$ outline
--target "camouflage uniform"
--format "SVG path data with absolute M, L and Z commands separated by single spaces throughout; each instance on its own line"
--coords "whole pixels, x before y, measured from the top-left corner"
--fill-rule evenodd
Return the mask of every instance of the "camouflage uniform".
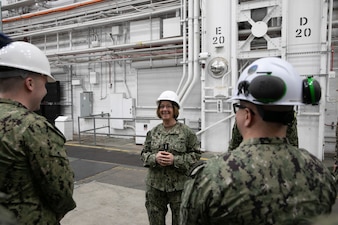
M 337 185 L 338 188 L 338 122 L 337 120 L 336 129 L 336 146 L 334 160 L 333 173 L 336 179 Z
M 75 208 L 75 203 L 72 197 L 74 181 L 73 182 L 74 175 L 69 163 L 64 146 L 65 140 L 64 136 L 43 117 L 27 109 L 20 103 L 10 100 L 0 99 L 0 135 L 1 137 L 0 148 L 0 190 L 9 196 L 3 203 L 4 206 L 14 213 L 17 218 L 20 225 L 52 225 L 59 224 L 59 220 L 69 211 Z
M 338 122 L 337 120 L 336 129 L 336 144 L 335 155 L 334 160 L 335 158 L 335 164 L 338 165 Z M 334 172 L 337 172 L 337 168 L 336 171 Z
M 14 215 L 7 209 L 0 204 L 0 225 L 16 225 L 18 224 L 15 219 Z M 6 199 L 6 195 L 5 194 L 0 192 L 0 203 L 3 202 L 4 199 Z
M 300 224 L 307 221 L 307 218 L 330 213 L 337 194 L 333 178 L 329 170 L 324 166 L 322 162 L 303 149 L 299 149 L 289 144 L 287 138 L 255 138 L 243 141 L 237 149 L 209 160 L 201 168 L 193 170 L 193 179 L 187 182 L 182 196 L 181 215 L 180 225 L 217 224 L 248 224 L 252 225 L 271 224 Z
M 334 213 L 331 213 L 333 214 L 321 216 L 311 221 L 310 221 L 309 225 L 337 225 L 338 223 L 338 214 Z
M 187 126 L 181 123 L 177 122 L 176 125 L 169 130 L 165 130 L 163 124 L 159 124 L 147 133 L 143 151 L 142 149 L 141 157 L 144 166 L 149 168 L 146 180 L 147 189 L 146 192 L 146 204 L 150 225 L 165 225 L 165 216 L 168 210 L 167 206 L 169 203 L 173 215 L 172 224 L 177 225 L 178 223 L 179 209 L 181 201 L 181 194 L 184 187 L 184 184 L 188 178 L 188 171 L 193 164 L 199 160 L 201 155 L 199 142 L 195 133 Z M 168 144 L 167 151 L 174 155 L 174 165 L 163 167 L 156 163 L 155 156 L 158 151 L 164 150 L 164 144 Z
M 12 213 L 4 207 L 0 205 L 0 225 L 16 225 L 19 223 L 16 223 L 15 219 Z
M 287 130 L 286 136 L 288 139 L 290 144 L 296 147 L 298 147 L 298 140 L 297 123 L 297 119 L 295 116 L 294 119 L 291 124 L 288 125 Z M 231 151 L 237 148 L 242 141 L 243 140 L 242 136 L 239 131 L 236 123 L 235 123 L 232 129 L 232 137 L 229 143 L 228 151 Z

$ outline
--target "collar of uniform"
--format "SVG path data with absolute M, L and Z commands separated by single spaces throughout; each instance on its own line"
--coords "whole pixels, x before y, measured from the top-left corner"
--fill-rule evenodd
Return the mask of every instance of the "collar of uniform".
M 0 103 L 8 104 L 17 105 L 15 106 L 26 108 L 24 105 L 19 102 L 15 101 L 10 99 L 0 98 Z
M 290 144 L 287 138 L 286 137 L 282 138 L 278 137 L 265 137 L 263 138 L 253 138 L 245 140 L 244 139 L 240 145 L 240 146 L 249 145 L 266 144 Z
M 164 123 L 160 124 L 161 128 L 161 130 L 162 130 L 168 133 L 176 133 L 180 132 L 176 129 L 178 128 L 178 124 L 180 124 L 177 120 L 176 124 L 169 129 L 165 128 L 163 124 Z

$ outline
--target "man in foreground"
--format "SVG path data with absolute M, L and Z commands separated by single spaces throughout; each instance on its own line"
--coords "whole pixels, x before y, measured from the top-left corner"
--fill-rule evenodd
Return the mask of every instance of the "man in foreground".
M 324 214 L 329 214 L 336 198 L 335 181 L 330 172 L 321 161 L 304 149 L 299 149 L 289 143 L 286 137 L 287 124 L 291 123 L 294 118 L 293 105 L 314 104 L 320 100 L 320 86 L 313 78 L 302 80 L 290 64 L 280 58 L 264 58 L 254 62 L 244 70 L 240 77 L 232 99 L 238 129 L 243 137 L 243 142 L 234 150 L 207 161 L 205 165 L 196 168 L 191 172 L 192 179 L 186 183 L 182 198 L 180 225 L 213 224 L 248 224 L 252 225 L 273 224 L 307 224 L 311 218 Z
M 17 41 L 6 43 L 0 43 L 0 88 L 0 192 L 6 193 L 6 199 L 2 200 L 2 205 L 14 214 L 20 225 L 57 225 L 65 214 L 76 207 L 73 197 L 74 174 L 70 166 L 64 145 L 65 139 L 62 133 L 52 125 L 43 117 L 35 113 L 39 109 L 41 101 L 47 92 L 45 86 L 46 82 L 54 82 L 55 80 L 51 73 L 48 59 L 38 47 L 26 42 Z M 3 35 L 0 41 L 4 40 Z

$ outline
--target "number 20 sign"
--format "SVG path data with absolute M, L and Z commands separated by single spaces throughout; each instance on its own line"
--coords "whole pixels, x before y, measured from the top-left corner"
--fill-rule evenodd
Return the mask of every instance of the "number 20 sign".
M 306 17 L 300 17 L 299 23 L 300 27 L 301 28 L 296 29 L 296 38 L 309 37 L 311 36 L 311 28 L 307 27 L 303 27 L 307 25 L 308 25 L 308 18 Z

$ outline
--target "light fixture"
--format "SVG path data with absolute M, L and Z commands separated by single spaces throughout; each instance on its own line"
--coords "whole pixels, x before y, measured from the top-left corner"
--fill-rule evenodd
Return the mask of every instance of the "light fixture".
M 221 57 L 215 57 L 209 62 L 208 66 L 208 70 L 211 76 L 215 78 L 222 78 L 224 74 L 228 71 L 228 64 L 227 60 Z

